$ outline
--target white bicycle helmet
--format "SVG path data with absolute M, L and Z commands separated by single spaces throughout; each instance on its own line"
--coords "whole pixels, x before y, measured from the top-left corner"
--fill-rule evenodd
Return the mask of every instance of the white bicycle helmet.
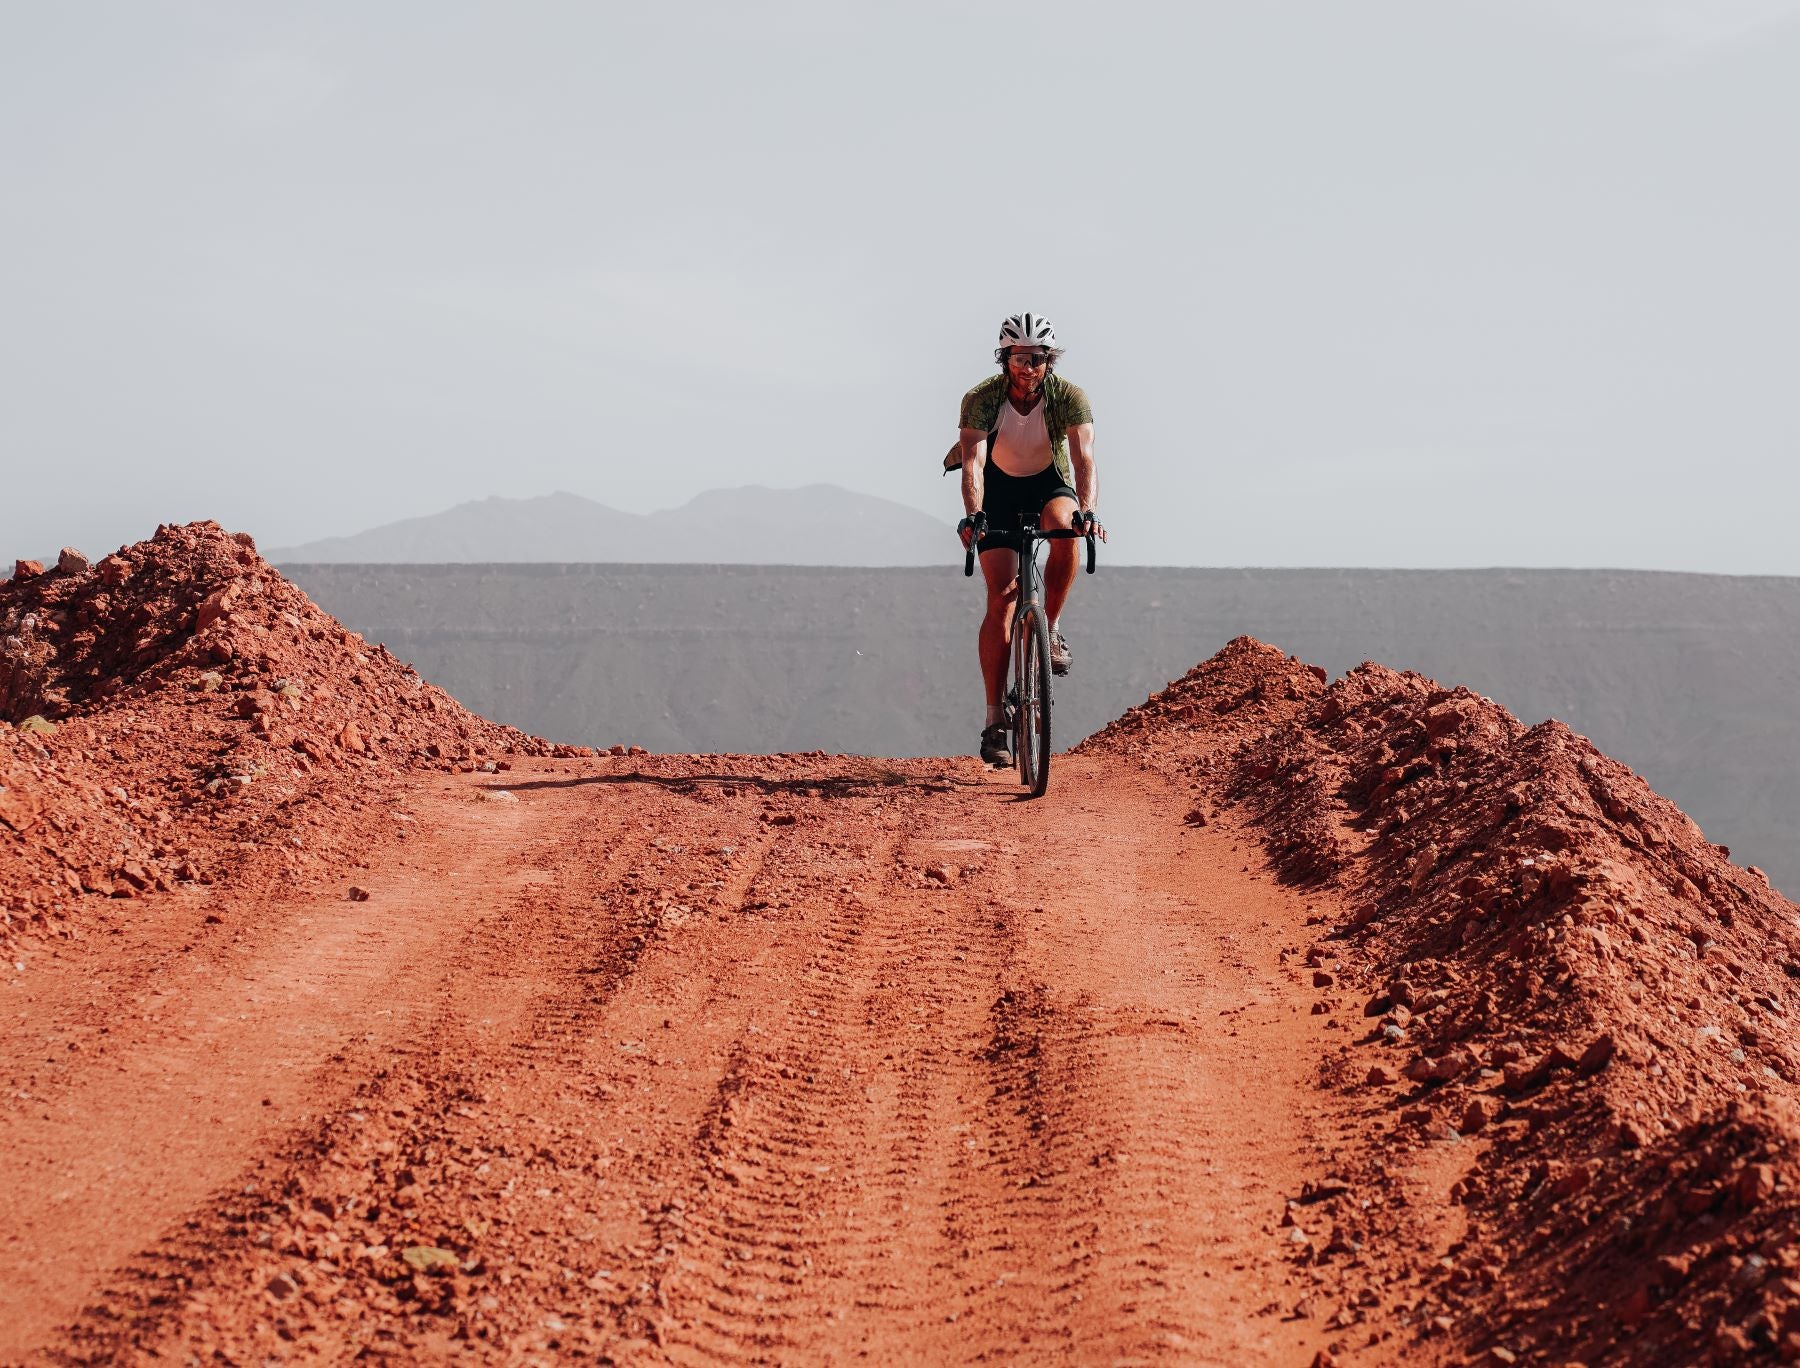
M 1053 327 L 1047 319 L 1040 315 L 1028 312 L 1011 315 L 1001 325 L 999 335 L 999 347 L 1006 348 L 1020 346 L 1038 346 L 1054 351 L 1058 346 Z

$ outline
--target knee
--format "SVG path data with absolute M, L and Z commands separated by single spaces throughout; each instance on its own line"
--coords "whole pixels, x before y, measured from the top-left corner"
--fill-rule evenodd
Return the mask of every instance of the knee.
M 1046 505 L 1040 515 L 1040 526 L 1062 530 L 1071 529 L 1078 506 L 1072 501 L 1065 498 L 1059 498 Z M 1062 544 L 1058 543 L 1056 549 L 1061 549 Z

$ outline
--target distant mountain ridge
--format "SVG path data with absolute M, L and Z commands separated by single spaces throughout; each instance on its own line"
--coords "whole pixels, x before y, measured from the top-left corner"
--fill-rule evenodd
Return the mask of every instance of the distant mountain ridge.
M 889 566 L 949 563 L 956 550 L 949 522 L 894 501 L 823 483 L 789 489 L 750 486 L 704 492 L 679 508 L 642 515 L 624 512 L 567 491 L 525 499 L 491 497 L 355 533 L 267 551 L 269 561 L 288 564 L 675 563 Z

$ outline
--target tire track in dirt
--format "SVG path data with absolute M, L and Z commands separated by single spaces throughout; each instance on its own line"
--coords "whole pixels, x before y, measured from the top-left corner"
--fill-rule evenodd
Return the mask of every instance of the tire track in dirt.
M 440 879 L 481 886 L 500 879 L 524 827 L 516 805 L 484 803 L 475 817 L 469 794 L 421 793 L 420 810 L 455 832 L 455 840 L 409 853 L 409 862 L 367 877 L 368 901 L 303 902 L 260 910 L 258 922 L 234 942 L 218 938 L 197 957 L 165 956 L 158 976 L 146 984 L 126 966 L 110 965 L 97 977 L 115 986 L 139 983 L 131 1016 L 107 1010 L 98 1033 L 106 1038 L 83 1073 L 44 1084 L 27 1071 L 31 1042 L 15 1031 L 5 1043 L 7 1076 L 34 1080 L 13 1095 L 26 1105 L 0 1113 L 0 1149 L 31 1178 L 0 1189 L 0 1284 L 8 1289 L 0 1353 L 17 1352 L 74 1312 L 81 1290 L 230 1178 L 298 1112 L 305 1122 L 317 1071 L 329 1073 L 332 1054 L 357 1038 L 386 1041 L 418 1027 L 409 1006 L 433 944 L 460 928 L 462 917 L 437 915 Z M 80 1035 L 93 1018 L 85 976 L 72 966 L 24 995 L 50 1032 Z M 34 1244 L 51 1237 L 64 1255 L 52 1265 L 29 1255 Z M 198 921 L 215 899 L 191 899 Z
M 521 1363 L 579 1356 L 666 1363 L 895 1361 L 1304 1362 L 1324 1332 L 1287 1314 L 1313 1282 L 1278 1226 L 1283 1201 L 1326 1165 L 1312 1076 L 1321 1023 L 1298 1012 L 1279 954 L 1305 917 L 1298 899 L 1241 865 L 1226 831 L 1184 829 L 1173 790 L 1075 758 L 1061 763 L 1051 800 L 1024 805 L 968 762 L 898 762 L 875 777 L 865 761 L 811 760 L 807 779 L 766 780 L 766 761 L 665 757 L 641 775 L 607 764 L 531 768 L 517 777 L 517 850 L 472 882 L 446 864 L 433 885 L 450 908 L 430 973 L 373 1009 L 397 1012 L 310 1081 L 311 1121 L 267 1133 L 180 1211 L 135 1214 L 137 1259 L 120 1257 L 61 1356 L 95 1363 L 130 1352 L 262 1360 L 445 1357 Z M 401 1251 L 444 1251 L 434 1268 L 413 1268 Z

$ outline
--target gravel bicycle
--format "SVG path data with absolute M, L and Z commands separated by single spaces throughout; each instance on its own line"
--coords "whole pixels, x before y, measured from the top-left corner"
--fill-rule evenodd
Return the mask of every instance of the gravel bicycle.
M 1035 515 L 1021 515 L 1019 522 L 1018 583 L 1009 639 L 1012 646 L 1010 668 L 1012 682 L 1006 694 L 1007 721 L 1013 733 L 1014 752 L 1021 782 L 1034 798 L 1043 796 L 1048 786 L 1051 751 L 1051 677 L 1048 622 L 1040 598 L 1041 570 L 1037 562 L 1038 544 L 1052 540 L 1085 538 L 1087 543 L 1086 570 L 1091 575 L 1096 569 L 1096 522 L 1091 512 L 1079 515 L 1076 528 L 1039 530 Z M 980 541 L 988 530 L 985 515 L 977 513 L 964 522 L 973 532 L 965 552 L 965 576 L 973 576 Z

